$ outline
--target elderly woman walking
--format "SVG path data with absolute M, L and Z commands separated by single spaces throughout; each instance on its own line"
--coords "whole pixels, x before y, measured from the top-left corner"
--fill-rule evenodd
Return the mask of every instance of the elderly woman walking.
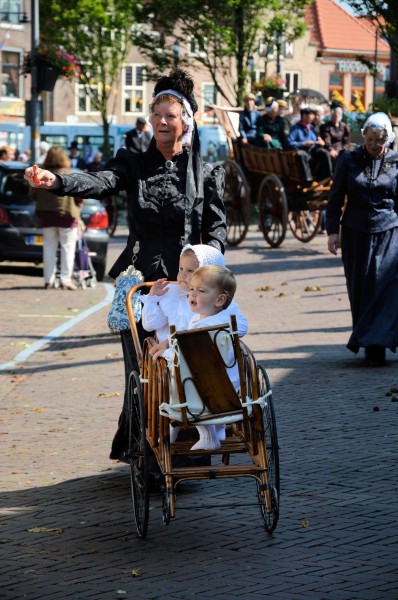
M 56 176 L 49 172 L 40 170 L 38 174 L 39 183 L 34 184 L 32 167 L 26 170 L 25 177 L 31 185 L 54 190 L 59 194 L 66 194 L 86 198 L 92 197 L 103 198 L 122 190 L 127 192 L 129 236 L 126 247 L 109 272 L 111 278 L 116 278 L 132 264 L 143 273 L 145 281 L 154 281 L 164 277 L 172 281 L 176 279 L 181 251 L 184 245 L 201 243 L 211 245 L 223 252 L 226 233 L 226 223 L 223 203 L 224 169 L 202 163 L 199 141 L 194 117 L 197 107 L 193 92 L 193 81 L 187 72 L 176 68 L 170 75 L 161 77 L 155 85 L 153 102 L 150 107 L 150 118 L 153 130 L 153 137 L 147 151 L 141 154 L 134 154 L 126 149 L 120 149 L 115 157 L 100 172 Z M 127 390 L 123 410 L 119 420 L 119 426 L 112 445 L 111 458 L 122 458 L 128 447 Z M 130 330 L 121 331 L 121 338 L 125 365 L 126 391 L 131 370 L 138 370 L 134 347 Z M 144 335 L 140 321 L 137 328 Z
M 378 112 L 372 115 L 366 120 L 362 133 L 365 143 L 351 151 L 342 151 L 337 160 L 335 175 L 326 211 L 326 220 L 328 236 L 328 248 L 331 253 L 337 254 L 340 220 L 341 224 L 341 250 L 352 316 L 353 330 L 347 345 L 352 352 L 357 353 L 361 347 L 365 347 L 365 358 L 368 365 L 379 366 L 385 363 L 386 347 L 395 353 L 398 342 L 398 153 L 388 147 L 394 139 L 390 120 L 386 114 Z

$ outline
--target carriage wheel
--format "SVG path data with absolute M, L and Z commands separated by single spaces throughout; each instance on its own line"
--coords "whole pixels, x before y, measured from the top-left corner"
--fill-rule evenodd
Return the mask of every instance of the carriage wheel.
M 261 513 L 266 531 L 271 534 L 277 525 L 279 513 L 280 476 L 279 465 L 279 453 L 275 415 L 272 394 L 267 397 L 267 405 L 262 409 L 267 458 L 267 472 L 262 483 L 257 482 L 257 492 Z M 268 376 L 265 370 L 261 365 L 257 367 L 259 393 L 260 397 L 266 394 L 271 388 Z M 269 491 L 268 501 L 265 500 L 264 489 Z
M 321 211 L 319 210 L 312 211 L 308 210 L 298 211 L 289 212 L 289 226 L 294 236 L 299 240 L 305 243 L 310 241 L 314 238 L 318 231 L 321 223 Z
M 250 202 L 250 189 L 242 169 L 235 161 L 227 161 L 223 164 L 225 171 L 225 181 L 224 202 L 226 214 L 227 230 L 226 240 L 229 245 L 235 246 L 242 242 L 246 235 L 250 221 L 250 213 L 251 209 Z
M 133 505 L 137 531 L 140 538 L 145 538 L 148 523 L 149 503 L 148 470 L 149 452 L 148 443 L 146 439 L 144 407 L 142 389 L 138 373 L 134 371 L 130 374 L 128 393 L 129 423 L 129 455 Z
M 258 203 L 260 226 L 265 239 L 269 243 L 271 247 L 276 247 L 280 245 L 285 238 L 287 227 L 287 217 L 288 207 L 286 195 L 283 184 L 279 178 L 273 174 L 269 174 L 263 179 L 258 192 Z

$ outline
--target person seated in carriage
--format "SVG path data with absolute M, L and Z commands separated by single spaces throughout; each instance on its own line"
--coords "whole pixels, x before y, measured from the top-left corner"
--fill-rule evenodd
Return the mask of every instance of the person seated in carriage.
M 261 115 L 261 112 L 256 109 L 255 101 L 256 99 L 254 93 L 247 93 L 244 97 L 244 108 L 239 117 L 239 132 L 241 141 L 244 145 L 248 143 L 257 144 L 257 131 L 256 127 L 257 121 Z
M 264 113 L 257 121 L 257 145 L 268 148 L 284 148 L 286 141 L 283 118 L 279 115 L 280 107 L 276 99 L 272 97 L 266 99 Z
M 315 180 L 319 182 L 323 180 L 330 179 L 332 175 L 332 165 L 329 152 L 324 147 L 324 141 L 318 138 L 313 124 L 314 118 L 314 111 L 309 107 L 302 107 L 300 110 L 300 121 L 291 128 L 287 141 L 287 149 L 293 149 L 297 150 L 297 157 L 298 165 L 303 181 L 307 185 L 311 185 Z

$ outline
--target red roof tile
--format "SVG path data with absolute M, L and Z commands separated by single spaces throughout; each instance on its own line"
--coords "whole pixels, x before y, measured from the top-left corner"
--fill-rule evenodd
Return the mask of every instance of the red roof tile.
M 311 33 L 311 41 L 318 45 L 320 50 L 341 50 L 353 53 L 374 53 L 375 47 L 375 29 L 370 23 L 351 14 L 333 0 L 315 0 L 308 8 L 306 14 L 306 20 L 307 24 L 312 26 Z M 380 39 L 378 41 L 378 49 L 379 53 L 389 53 L 389 47 L 387 43 Z

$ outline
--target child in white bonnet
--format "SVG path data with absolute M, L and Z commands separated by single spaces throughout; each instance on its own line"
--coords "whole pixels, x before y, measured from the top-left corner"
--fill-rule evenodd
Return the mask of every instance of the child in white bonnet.
M 158 350 L 162 351 L 168 347 L 169 327 L 173 325 L 179 330 L 184 330 L 188 328 L 192 315 L 187 299 L 192 275 L 196 268 L 209 265 L 220 266 L 225 266 L 225 259 L 223 254 L 217 249 L 211 246 L 202 244 L 194 245 L 187 244 L 183 249 L 180 256 L 179 271 L 177 277 L 177 283 L 171 283 L 166 279 L 160 279 L 154 283 L 148 295 L 144 295 L 140 298 L 143 304 L 142 317 L 142 325 L 146 331 L 155 331 L 159 342 L 158 347 L 154 351 Z M 236 302 L 234 300 L 228 308 L 228 315 L 235 315 L 237 319 L 238 332 L 240 337 L 246 334 L 248 326 L 246 317 L 242 315 Z M 153 357 L 157 358 L 162 352 Z

